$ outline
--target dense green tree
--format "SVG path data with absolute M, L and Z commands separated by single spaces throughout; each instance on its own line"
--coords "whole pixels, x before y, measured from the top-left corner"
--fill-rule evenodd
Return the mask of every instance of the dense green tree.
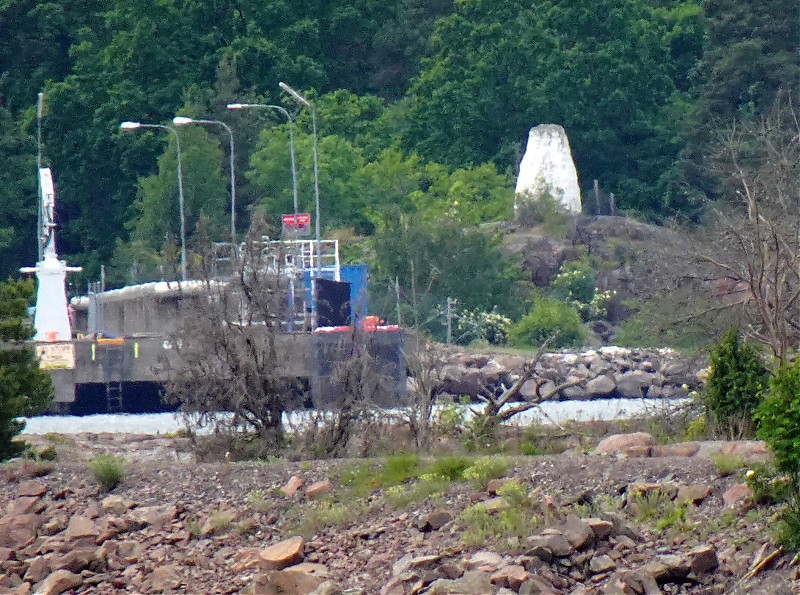
M 667 110 L 676 91 L 676 70 L 666 44 L 667 26 L 651 7 L 636 0 L 581 1 L 564 3 L 542 0 L 532 5 L 510 0 L 501 3 L 470 0 L 458 4 L 454 14 L 440 21 L 436 31 L 434 58 L 426 62 L 414 86 L 408 143 L 433 160 L 453 166 L 495 160 L 502 169 L 514 167 L 529 128 L 540 123 L 560 123 L 569 135 L 580 176 L 588 185 L 594 177 L 617 194 L 621 206 L 645 211 L 660 208 L 659 179 L 674 153 L 675 122 L 667 120 Z
M 0 107 L 0 162 L 4 163 L 0 171 L 0 275 L 4 278 L 13 273 L 21 266 L 31 266 L 35 263 L 37 255 L 36 240 L 36 228 L 38 201 L 35 139 L 18 128 L 7 108 Z
M 210 137 L 209 133 L 201 126 L 186 126 L 178 130 L 181 140 L 181 152 L 185 206 L 184 210 L 187 239 L 187 244 L 192 244 L 193 234 L 201 217 L 205 215 L 212 223 L 212 239 L 227 240 L 229 214 L 228 174 L 221 171 L 222 151 L 218 141 Z M 174 135 L 162 133 L 168 141 L 164 153 L 158 158 L 158 173 L 141 179 L 134 205 L 134 215 L 130 222 L 131 238 L 135 241 L 144 242 L 154 249 L 160 249 L 166 239 L 178 237 L 180 228 L 177 169 L 177 154 Z
M 717 177 L 709 166 L 708 156 L 716 152 L 724 130 L 728 130 L 737 121 L 753 121 L 767 114 L 782 91 L 796 91 L 800 73 L 800 19 L 786 16 L 796 14 L 796 4 L 787 0 L 769 0 L 765 2 L 752 3 L 735 0 L 705 0 L 702 4 L 706 27 L 706 40 L 702 59 L 696 67 L 692 103 L 687 106 L 689 117 L 680 157 L 674 169 L 671 192 L 679 200 L 685 201 L 718 197 L 720 190 Z
M 49 376 L 39 369 L 33 347 L 28 341 L 34 335 L 27 316 L 27 307 L 33 293 L 33 282 L 29 280 L 23 281 L 10 281 L 0 284 L 0 461 L 16 456 L 24 450 L 24 443 L 13 439 L 25 428 L 25 422 L 17 418 L 43 413 L 49 405 L 53 395 L 52 386 Z
M 374 276 L 392 283 L 396 278 L 406 294 L 421 302 L 423 298 L 430 304 L 443 304 L 448 297 L 457 300 L 464 309 L 478 309 L 489 311 L 495 306 L 505 311 L 510 307 L 513 286 L 519 275 L 518 268 L 499 252 L 499 239 L 474 228 L 465 228 L 457 222 L 444 220 L 433 223 L 422 221 L 418 217 L 397 215 L 385 219 L 378 229 L 373 241 L 374 257 Z
M 430 164 L 424 169 L 425 188 L 411 193 L 410 199 L 423 218 L 432 221 L 447 219 L 468 226 L 474 226 L 480 223 L 503 219 L 510 219 L 513 214 L 513 189 L 508 176 L 499 174 L 493 164 L 487 163 L 476 167 L 458 169 L 450 174 L 442 165 Z

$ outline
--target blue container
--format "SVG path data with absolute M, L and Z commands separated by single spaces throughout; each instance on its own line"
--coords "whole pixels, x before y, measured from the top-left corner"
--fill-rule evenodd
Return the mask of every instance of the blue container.
M 351 315 L 358 321 L 362 321 L 367 314 L 368 298 L 368 272 L 366 263 L 343 265 L 340 268 L 340 273 L 341 281 L 350 283 Z
M 351 316 L 355 316 L 356 321 L 362 321 L 368 313 L 368 268 L 366 263 L 340 265 L 340 281 L 350 283 Z M 302 280 L 307 303 L 311 303 L 311 271 L 304 271 Z M 324 271 L 322 277 L 333 280 L 333 276 L 331 271 Z

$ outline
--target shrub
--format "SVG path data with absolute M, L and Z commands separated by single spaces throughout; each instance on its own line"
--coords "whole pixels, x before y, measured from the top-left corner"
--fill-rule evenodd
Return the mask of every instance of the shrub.
M 768 444 L 775 456 L 775 465 L 778 471 L 787 474 L 787 484 L 784 492 L 782 487 L 780 494 L 786 497 L 787 504 L 781 515 L 778 531 L 778 538 L 782 545 L 790 550 L 800 549 L 800 474 L 800 360 L 796 360 L 779 367 L 769 380 L 768 396 L 760 403 L 754 417 L 758 423 L 757 436 Z
M 760 354 L 756 347 L 741 341 L 737 328 L 731 328 L 723 336 L 719 343 L 711 349 L 710 371 L 704 400 L 707 415 L 712 427 L 718 431 L 725 431 L 729 437 L 740 437 L 744 435 L 752 435 L 753 413 L 760 401 L 767 382 L 767 371 Z
M 415 477 L 420 465 L 420 458 L 418 455 L 405 453 L 387 457 L 381 473 L 381 484 L 385 486 L 392 486 L 402 484 Z
M 541 297 L 537 299 L 531 311 L 520 320 L 512 329 L 510 335 L 510 341 L 512 345 L 520 347 L 527 346 L 541 346 L 546 340 L 551 339 L 549 346 L 555 348 L 574 346 L 578 345 L 582 342 L 584 335 L 581 318 L 575 308 L 552 298 Z
M 102 491 L 109 491 L 121 483 L 124 476 L 124 459 L 108 454 L 100 454 L 92 459 L 89 463 L 89 466 Z
M 436 459 L 433 463 L 428 474 L 433 478 L 439 478 L 453 481 L 461 479 L 465 470 L 471 466 L 472 460 L 467 457 L 454 455 L 452 456 L 447 456 Z
M 742 456 L 728 455 L 720 453 L 713 453 L 710 458 L 716 471 L 720 477 L 726 477 L 732 474 L 738 470 L 744 467 L 745 461 Z
M 567 225 L 571 217 L 561 204 L 560 198 L 550 189 L 535 196 L 525 193 L 518 195 L 516 200 L 515 215 L 516 219 L 521 225 L 529 227 L 540 226 L 551 235 L 564 235 L 567 230 Z
M 555 278 L 550 284 L 550 288 L 559 300 L 569 303 L 576 302 L 583 305 L 590 304 L 595 294 L 595 273 L 588 261 L 584 259 L 569 261 L 563 264 Z
M 796 477 L 800 476 L 800 359 L 779 367 L 769 380 L 769 389 L 766 397 L 760 404 L 755 414 L 758 425 L 757 435 L 769 445 L 775 456 L 776 469 Z
M 476 489 L 484 489 L 490 480 L 505 476 L 511 467 L 511 462 L 509 458 L 496 456 L 490 456 L 486 457 L 481 457 L 474 461 L 474 463 L 464 470 L 462 474 L 463 479 L 470 481 Z
M 25 449 L 25 443 L 14 439 L 25 428 L 25 422 L 20 418 L 37 414 L 46 410 L 52 398 L 53 392 L 49 376 L 40 369 L 32 346 L 27 342 L 33 334 L 27 318 L 27 306 L 33 291 L 33 283 L 29 281 L 0 283 L 0 461 L 20 455 Z

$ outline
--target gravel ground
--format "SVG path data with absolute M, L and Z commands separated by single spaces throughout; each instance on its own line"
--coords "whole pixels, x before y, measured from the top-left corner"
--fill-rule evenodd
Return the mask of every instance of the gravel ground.
M 52 471 L 42 478 L 52 492 L 66 490 L 73 514 L 82 514 L 98 504 L 106 494 L 100 494 L 85 462 L 101 451 L 124 456 L 128 460 L 124 482 L 111 492 L 142 506 L 175 504 L 179 512 L 169 531 L 130 533 L 142 548 L 135 562 L 81 592 L 142 592 L 151 586 L 146 580 L 156 567 L 172 567 L 179 578 L 173 590 L 188 593 L 231 593 L 245 591 L 252 582 L 253 572 L 235 569 L 237 554 L 248 548 L 261 548 L 298 532 L 307 532 L 307 561 L 325 564 L 346 593 L 377 594 L 390 577 L 392 564 L 406 554 L 465 554 L 480 547 L 464 547 L 459 523 L 452 523 L 439 531 L 422 533 L 415 528 L 417 520 L 438 507 L 458 513 L 480 497 L 468 482 L 454 481 L 443 496 L 397 507 L 388 505 L 381 490 L 355 496 L 343 485 L 342 472 L 358 463 L 351 461 L 193 463 L 186 440 L 164 437 L 99 434 L 85 434 L 66 437 L 26 436 L 27 441 L 39 446 L 54 444 L 60 456 Z M 658 531 L 653 524 L 629 522 L 644 540 L 646 552 L 662 553 L 694 544 L 714 545 L 723 562 L 714 579 L 721 589 L 693 591 L 691 586 L 677 587 L 672 592 L 800 593 L 800 585 L 787 555 L 748 583 L 739 584 L 757 550 L 770 539 L 771 510 L 762 508 L 723 515 L 722 492 L 742 479 L 743 470 L 722 478 L 706 457 L 618 458 L 565 452 L 559 455 L 514 458 L 511 476 L 525 483 L 538 494 L 550 496 L 562 505 L 594 498 L 619 499 L 619 494 L 630 482 L 704 484 L 714 489 L 712 495 L 688 514 L 691 528 L 680 532 Z M 326 523 L 315 517 L 321 505 L 306 502 L 301 492 L 290 498 L 279 491 L 293 475 L 302 479 L 306 485 L 330 478 L 337 507 Z M 0 478 L 0 504 L 5 509 L 14 496 L 18 476 L 6 468 L 5 481 Z M 231 524 L 197 537 L 198 530 L 220 511 L 233 511 Z

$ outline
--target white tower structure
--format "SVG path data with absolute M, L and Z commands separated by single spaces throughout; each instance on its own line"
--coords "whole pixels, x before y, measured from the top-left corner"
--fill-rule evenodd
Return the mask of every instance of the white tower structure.
M 41 220 L 38 232 L 39 242 L 42 258 L 34 267 L 24 267 L 19 270 L 24 273 L 35 273 L 38 281 L 36 307 L 34 321 L 35 334 L 34 341 L 68 341 L 72 339 L 65 285 L 66 272 L 80 272 L 82 267 L 68 267 L 66 262 L 58 258 L 55 242 L 55 195 L 51 169 L 39 167 L 39 177 Z
M 548 193 L 558 200 L 563 208 L 569 213 L 581 213 L 581 200 L 577 172 L 573 161 L 569 143 L 565 130 L 559 125 L 546 124 L 530 129 L 526 150 L 520 165 L 520 169 L 515 191 L 519 199 L 519 194 L 527 194 L 534 200 L 543 194 Z

